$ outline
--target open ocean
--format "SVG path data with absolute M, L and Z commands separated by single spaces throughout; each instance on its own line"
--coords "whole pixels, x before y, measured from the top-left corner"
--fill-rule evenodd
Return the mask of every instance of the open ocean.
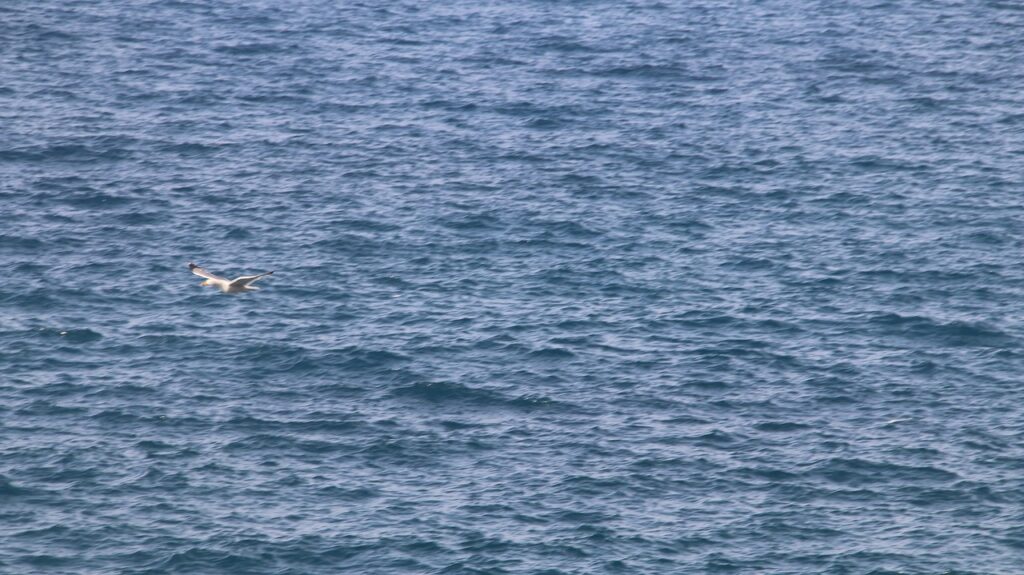
M 1020 575 L 1024 564 L 1024 3 L 1006 0 L 420 2 L 12 0 L 0 8 L 0 575 L 469 574 Z M 275 270 L 255 294 L 227 295 L 199 286 L 188 261 L 230 276 Z

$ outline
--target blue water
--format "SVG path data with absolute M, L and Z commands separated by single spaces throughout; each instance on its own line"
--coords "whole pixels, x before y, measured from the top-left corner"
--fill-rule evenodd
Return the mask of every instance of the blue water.
M 401 2 L 389 3 L 48 0 L 0 5 L 0 573 L 121 574 L 876 574 L 1020 574 L 1024 563 L 1024 245 L 1024 64 L 1024 9 L 1006 1 Z M 277 270 L 256 293 L 227 296 L 199 286 L 188 261 L 227 275 Z

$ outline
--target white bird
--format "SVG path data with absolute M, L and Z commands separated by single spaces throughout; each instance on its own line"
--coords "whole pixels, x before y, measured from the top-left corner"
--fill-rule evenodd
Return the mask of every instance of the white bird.
M 241 276 L 232 280 L 212 274 L 195 264 L 190 262 L 189 269 L 196 275 L 206 279 L 198 285 L 203 286 L 213 286 L 218 288 L 224 293 L 239 293 L 258 290 L 259 288 L 250 286 L 251 283 L 265 276 L 275 273 L 272 271 L 257 275 Z

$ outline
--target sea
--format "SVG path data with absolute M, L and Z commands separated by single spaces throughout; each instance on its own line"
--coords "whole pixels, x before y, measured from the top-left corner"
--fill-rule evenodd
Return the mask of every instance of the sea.
M 338 0 L 6 0 L 0 8 L 0 575 L 128 575 L 584 575 L 1020 575 L 1024 569 L 1024 5 L 1014 0 L 452 0 L 443 2 Z M 271 271 L 250 294 L 222 294 L 189 272 L 190 261 L 227 278 Z

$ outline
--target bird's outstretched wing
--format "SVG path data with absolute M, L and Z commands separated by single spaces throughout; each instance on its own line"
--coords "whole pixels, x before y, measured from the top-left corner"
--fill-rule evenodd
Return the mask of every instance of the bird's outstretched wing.
M 227 281 L 227 279 L 208 272 L 204 269 L 195 264 L 190 262 L 189 267 L 193 274 L 209 279 L 223 281 Z
M 253 282 L 263 277 L 273 274 L 275 272 L 271 271 L 262 274 L 246 276 L 241 276 L 230 281 L 230 286 L 235 287 L 242 287 L 247 286 Z

